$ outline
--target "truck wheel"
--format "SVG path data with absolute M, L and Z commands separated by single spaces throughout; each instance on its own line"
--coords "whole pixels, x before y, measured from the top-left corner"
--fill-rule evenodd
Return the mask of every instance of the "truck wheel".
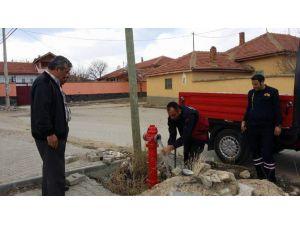
M 217 135 L 215 139 L 214 144 L 215 151 L 218 156 L 221 160 L 221 161 L 225 163 L 236 164 L 240 164 L 248 159 L 249 153 L 247 146 L 243 140 L 243 138 L 241 134 L 237 131 L 232 129 L 225 129 L 220 132 Z

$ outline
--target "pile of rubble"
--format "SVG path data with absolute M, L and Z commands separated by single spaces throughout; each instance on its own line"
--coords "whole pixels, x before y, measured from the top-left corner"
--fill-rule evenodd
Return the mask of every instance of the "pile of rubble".
M 125 152 L 120 152 L 112 149 L 106 148 L 98 148 L 98 149 L 88 152 L 83 156 L 77 155 L 67 155 L 65 156 L 65 160 L 66 164 L 68 164 L 76 161 L 82 159 L 82 160 L 86 160 L 89 162 L 94 162 L 101 161 L 107 164 L 110 164 L 115 161 L 127 158 L 129 153 Z
M 199 162 L 193 166 L 194 175 L 186 176 L 181 175 L 181 168 L 176 168 L 172 170 L 173 177 L 169 178 L 155 186 L 150 190 L 143 192 L 142 195 L 151 196 L 183 195 L 210 196 L 237 196 L 235 195 L 244 196 L 265 196 L 269 195 L 276 196 L 284 196 L 288 195 L 281 188 L 266 180 L 250 179 L 252 174 L 247 170 L 241 171 L 236 178 L 234 173 L 222 170 L 212 169 L 210 164 Z

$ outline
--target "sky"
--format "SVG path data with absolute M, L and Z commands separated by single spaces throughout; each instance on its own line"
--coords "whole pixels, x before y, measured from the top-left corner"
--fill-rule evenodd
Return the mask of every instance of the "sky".
M 108 66 L 105 73 L 109 73 L 126 64 L 126 52 L 125 33 L 124 28 L 116 29 L 118 28 L 80 29 L 61 29 L 40 29 L 18 28 L 7 40 L 7 55 L 9 61 L 32 61 L 37 57 L 46 53 L 51 52 L 57 55 L 62 55 L 70 59 L 74 68 L 83 67 L 87 67 L 93 60 L 101 60 L 106 62 Z M 140 62 L 142 57 L 147 60 L 164 55 L 173 58 L 177 58 L 183 55 L 187 54 L 193 50 L 192 32 L 195 32 L 195 50 L 200 51 L 208 51 L 214 45 L 220 53 L 238 45 L 239 41 L 239 32 L 245 32 L 245 37 L 246 41 L 250 40 L 266 32 L 271 32 L 289 34 L 296 36 L 300 36 L 300 28 L 223 28 L 211 27 L 209 28 L 160 28 L 134 29 L 134 42 L 136 62 Z M 6 28 L 7 33 L 11 28 Z M 3 61 L 2 54 L 0 60 Z M 0 45 L 2 50 L 2 43 Z

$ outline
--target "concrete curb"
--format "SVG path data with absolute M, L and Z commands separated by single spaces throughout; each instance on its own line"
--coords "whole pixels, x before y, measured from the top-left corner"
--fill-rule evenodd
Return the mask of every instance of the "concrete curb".
M 77 168 L 72 170 L 66 171 L 65 175 L 67 176 L 74 173 L 81 173 L 93 178 L 99 178 L 101 177 L 109 174 L 125 160 L 117 160 L 119 161 L 115 161 L 109 165 L 106 164 L 100 161 L 99 165 L 86 166 L 81 168 Z M 37 184 L 41 184 L 42 180 L 42 176 L 37 176 L 33 177 L 19 180 L 9 183 L 0 184 L 0 196 L 7 195 L 7 193 L 11 190 L 23 187 L 27 187 L 32 186 Z

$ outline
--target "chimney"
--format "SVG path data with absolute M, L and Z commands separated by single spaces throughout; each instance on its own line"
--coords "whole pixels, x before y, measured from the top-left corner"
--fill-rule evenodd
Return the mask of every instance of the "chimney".
M 217 51 L 216 47 L 212 46 L 210 50 L 210 62 L 215 62 L 216 61 Z
M 143 62 L 144 61 L 142 56 L 141 58 L 141 62 Z
M 239 35 L 239 44 L 240 46 L 244 44 L 245 44 L 245 33 L 244 32 L 240 32 Z

